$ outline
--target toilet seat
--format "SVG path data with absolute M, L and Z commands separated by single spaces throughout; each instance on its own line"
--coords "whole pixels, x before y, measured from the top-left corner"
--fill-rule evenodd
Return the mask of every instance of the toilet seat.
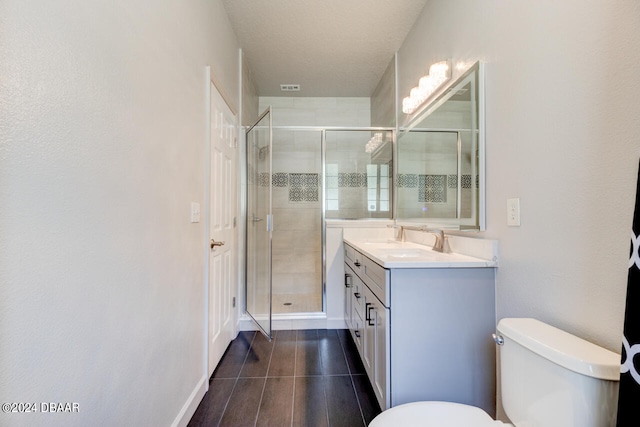
M 510 426 L 510 424 L 505 424 L 500 421 L 493 420 L 488 414 L 479 408 L 467 405 L 457 403 L 436 401 L 427 401 L 403 404 L 384 411 L 372 420 L 368 427 L 419 427 L 487 427 Z

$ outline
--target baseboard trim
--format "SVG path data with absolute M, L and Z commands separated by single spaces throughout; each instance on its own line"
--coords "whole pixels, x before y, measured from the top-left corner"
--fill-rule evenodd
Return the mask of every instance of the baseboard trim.
M 208 378 L 204 375 L 199 381 L 195 388 L 183 406 L 181 410 L 171 425 L 173 427 L 186 427 L 193 416 L 196 410 L 203 398 L 207 390 L 207 384 Z

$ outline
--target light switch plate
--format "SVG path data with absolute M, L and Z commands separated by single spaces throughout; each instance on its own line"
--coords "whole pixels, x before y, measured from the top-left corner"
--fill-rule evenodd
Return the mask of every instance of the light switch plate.
M 200 204 L 197 202 L 191 202 L 191 223 L 196 223 L 200 222 Z
M 507 200 L 507 226 L 521 226 L 520 219 L 520 202 L 519 198 L 512 198 Z

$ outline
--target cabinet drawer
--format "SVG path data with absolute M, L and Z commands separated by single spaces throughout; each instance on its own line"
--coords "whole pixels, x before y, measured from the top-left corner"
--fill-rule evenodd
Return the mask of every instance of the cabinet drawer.
M 362 257 L 364 265 L 363 266 L 364 275 L 367 280 L 366 283 L 371 290 L 385 307 L 389 307 L 389 302 L 386 297 L 387 293 L 387 288 L 389 281 L 389 271 L 385 269 L 373 261 L 366 257 Z
M 345 254 L 345 263 L 355 271 L 359 274 L 363 274 L 362 273 L 364 262 L 365 257 L 359 252 L 349 245 L 345 244 L 344 246 Z
M 352 264 L 355 260 L 355 249 L 350 246 L 344 243 L 345 260 L 351 261 Z

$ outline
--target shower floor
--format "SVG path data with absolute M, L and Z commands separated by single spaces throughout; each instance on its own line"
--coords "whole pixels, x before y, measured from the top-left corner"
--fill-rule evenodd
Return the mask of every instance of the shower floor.
M 278 294 L 274 293 L 272 297 L 272 311 L 274 314 L 295 313 L 309 313 L 322 312 L 322 295 L 318 292 L 314 293 L 304 294 Z

